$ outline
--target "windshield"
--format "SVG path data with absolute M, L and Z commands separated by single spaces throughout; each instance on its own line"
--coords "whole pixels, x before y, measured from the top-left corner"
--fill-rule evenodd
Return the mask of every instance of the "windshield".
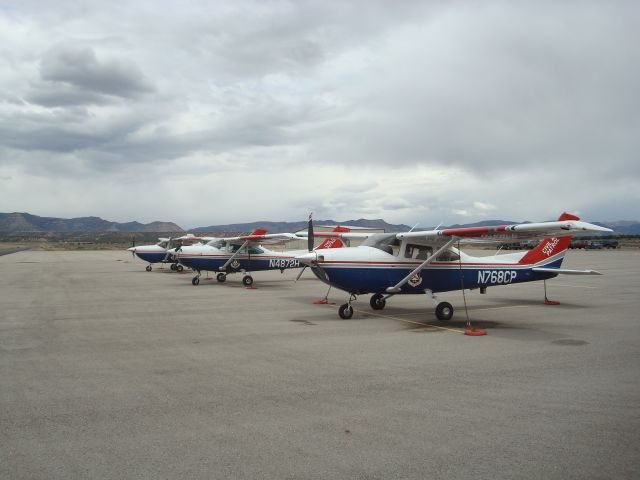
M 396 238 L 396 233 L 390 233 L 392 234 L 386 233 L 388 234 L 376 234 L 372 235 L 363 241 L 362 245 L 372 247 L 386 252 L 393 255 L 397 255 L 399 250 L 400 244 L 400 240 Z
M 225 244 L 224 240 L 214 239 L 216 240 L 214 240 L 207 242 L 207 245 L 220 249 L 224 248 Z

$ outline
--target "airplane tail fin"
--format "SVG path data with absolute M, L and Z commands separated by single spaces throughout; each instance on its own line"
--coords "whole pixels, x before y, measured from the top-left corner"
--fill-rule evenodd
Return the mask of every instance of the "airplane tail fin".
M 557 257 L 554 261 L 554 267 L 559 268 L 566 252 L 569 247 L 571 240 L 571 236 L 563 236 L 561 237 L 546 237 L 534 248 L 528 252 L 520 259 L 519 263 L 525 265 L 537 264 L 553 257 Z M 558 217 L 558 221 L 571 220 L 579 220 L 579 217 L 569 214 L 565 212 Z M 557 265 L 555 264 L 557 260 Z
M 256 228 L 248 235 L 251 236 L 259 236 L 267 234 L 268 231 L 264 229 L 260 228 Z
M 343 240 L 338 237 L 328 237 L 323 240 L 323 242 L 314 249 L 316 250 L 320 249 L 337 248 L 341 248 L 345 246 Z M 332 233 L 345 233 L 350 232 L 350 228 L 341 226 L 336 226 L 332 231 Z

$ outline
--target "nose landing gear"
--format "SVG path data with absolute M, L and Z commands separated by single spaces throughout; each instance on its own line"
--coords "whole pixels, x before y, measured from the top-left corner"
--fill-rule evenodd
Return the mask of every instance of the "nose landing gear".
M 339 317 L 343 319 L 348 319 L 352 318 L 353 314 L 353 308 L 350 303 L 358 298 L 355 294 L 350 294 L 350 298 L 349 298 L 348 302 L 340 306 L 338 310 Z

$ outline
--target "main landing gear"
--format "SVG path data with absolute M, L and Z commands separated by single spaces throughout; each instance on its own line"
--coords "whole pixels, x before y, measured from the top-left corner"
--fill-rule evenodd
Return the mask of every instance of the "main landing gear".
M 450 320 L 453 316 L 454 309 L 450 303 L 446 302 L 439 302 L 436 307 L 435 314 L 438 319 L 444 321 Z
M 441 321 L 448 321 L 453 317 L 454 309 L 452 305 L 448 302 L 438 302 L 436 297 L 430 290 L 425 292 L 429 294 L 436 305 L 435 312 L 436 318 Z M 353 308 L 350 303 L 358 298 L 355 294 L 351 294 L 348 302 L 340 306 L 338 310 L 339 317 L 343 319 L 350 319 L 353 315 Z M 383 310 L 386 305 L 386 300 L 390 295 L 385 295 L 381 293 L 376 293 L 370 297 L 370 305 L 373 310 Z
M 223 283 L 226 281 L 226 274 L 221 272 L 216 275 L 216 278 L 218 282 Z
M 147 272 L 148 272 L 152 271 L 152 267 L 150 263 L 146 268 L 145 268 Z
M 242 280 L 243 286 L 244 284 L 247 288 L 248 287 L 252 286 L 253 282 L 253 278 L 249 275 L 245 275 Z
M 375 293 L 370 299 L 370 305 L 372 309 L 377 310 L 383 310 L 386 304 L 386 300 L 383 294 L 379 293 Z
M 435 311 L 435 315 L 437 319 L 442 321 L 446 321 L 450 320 L 453 316 L 454 310 L 453 306 L 448 302 L 438 302 L 436 295 L 430 290 L 426 290 L 425 293 L 429 294 L 436 305 Z
M 184 269 L 184 267 L 180 264 L 176 263 L 172 263 L 170 267 L 170 269 L 178 272 L 182 272 Z

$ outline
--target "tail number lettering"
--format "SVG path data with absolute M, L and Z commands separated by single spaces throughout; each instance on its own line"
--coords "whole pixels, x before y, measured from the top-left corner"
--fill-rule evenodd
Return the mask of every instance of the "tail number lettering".
M 269 262 L 269 268 L 278 268 L 282 269 L 291 268 L 296 268 L 300 266 L 299 261 L 294 259 L 271 259 Z
M 509 284 L 514 282 L 517 277 L 517 271 L 499 270 L 482 270 L 478 272 L 478 285 L 497 284 Z

